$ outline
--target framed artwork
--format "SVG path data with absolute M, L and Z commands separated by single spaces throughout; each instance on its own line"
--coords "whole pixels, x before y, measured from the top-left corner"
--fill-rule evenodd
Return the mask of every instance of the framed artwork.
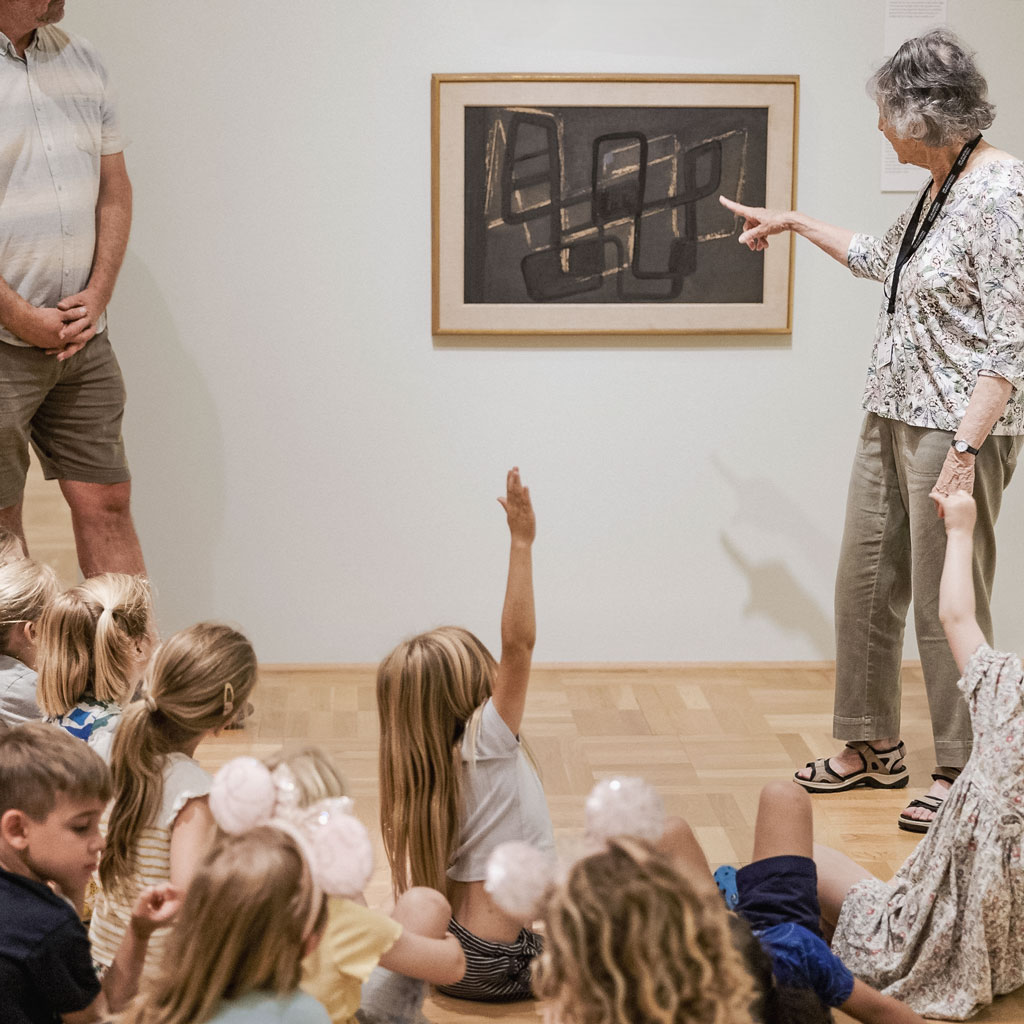
M 791 329 L 792 238 L 789 232 L 772 237 L 767 251 L 753 252 L 736 242 L 743 223 L 718 203 L 720 194 L 754 206 L 794 208 L 799 77 L 795 76 L 539 75 L 435 75 L 432 79 L 432 328 L 436 335 L 784 333 Z

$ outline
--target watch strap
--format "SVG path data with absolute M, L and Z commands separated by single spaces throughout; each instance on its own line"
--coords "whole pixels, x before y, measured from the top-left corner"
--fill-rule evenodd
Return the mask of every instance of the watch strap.
M 971 446 L 970 444 L 963 439 L 957 439 L 955 437 L 951 443 L 951 447 L 957 450 L 976 456 L 979 454 L 979 449 Z M 957 446 L 962 444 L 962 449 Z

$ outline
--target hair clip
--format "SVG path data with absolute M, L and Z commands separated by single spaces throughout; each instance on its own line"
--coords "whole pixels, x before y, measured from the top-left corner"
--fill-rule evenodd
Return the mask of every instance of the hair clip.
M 209 798 L 210 809 L 219 826 L 229 834 L 241 834 L 263 824 L 280 828 L 297 839 L 316 886 L 328 895 L 353 897 L 361 894 L 373 870 L 372 844 L 365 826 L 352 814 L 352 801 L 347 798 L 321 800 L 307 808 L 300 808 L 294 778 L 287 766 L 280 766 L 271 773 L 261 761 L 251 757 L 239 757 L 225 764 L 215 775 Z
M 234 711 L 234 693 L 233 686 L 229 683 L 225 683 L 223 701 L 223 713 L 226 717 Z

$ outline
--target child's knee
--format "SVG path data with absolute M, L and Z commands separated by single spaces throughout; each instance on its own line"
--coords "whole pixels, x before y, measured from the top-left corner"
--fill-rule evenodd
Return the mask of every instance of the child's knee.
M 800 786 L 787 778 L 786 780 L 773 780 L 762 787 L 759 807 L 761 812 L 790 814 L 799 813 L 811 813 L 811 803 L 809 794 Z
M 411 888 L 402 894 L 397 901 L 392 917 L 410 932 L 432 938 L 442 938 L 446 935 L 451 913 L 450 903 L 443 894 L 434 889 L 422 886 Z
M 673 854 L 690 849 L 698 841 L 692 829 L 682 817 L 668 817 L 665 821 L 664 831 L 658 845 L 663 852 Z

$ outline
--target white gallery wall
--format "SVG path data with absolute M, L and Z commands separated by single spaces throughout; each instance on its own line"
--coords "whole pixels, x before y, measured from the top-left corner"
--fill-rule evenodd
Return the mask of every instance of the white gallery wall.
M 832 594 L 849 467 L 859 425 L 861 391 L 881 292 L 798 240 L 791 336 L 445 341 L 430 333 L 430 74 L 436 72 L 799 73 L 799 207 L 858 230 L 882 231 L 910 197 L 879 192 L 879 133 L 863 83 L 883 56 L 883 0 L 720 0 L 716 3 L 655 0 L 308 0 L 300 5 L 267 0 L 71 0 L 65 25 L 96 43 L 119 87 L 136 199 L 135 228 L 111 313 L 111 333 L 130 388 L 126 435 L 133 465 L 137 520 L 166 631 L 207 616 L 241 623 L 266 662 L 375 661 L 403 636 L 445 622 L 464 623 L 496 646 L 508 543 L 498 496 L 508 465 L 521 465 L 540 520 L 535 559 L 541 661 L 818 660 L 833 655 Z M 1023 0 L 949 0 L 950 23 L 977 49 L 999 111 L 990 140 L 1024 156 Z M 1024 648 L 1024 483 L 1020 480 L 1004 503 L 996 603 L 997 643 Z

